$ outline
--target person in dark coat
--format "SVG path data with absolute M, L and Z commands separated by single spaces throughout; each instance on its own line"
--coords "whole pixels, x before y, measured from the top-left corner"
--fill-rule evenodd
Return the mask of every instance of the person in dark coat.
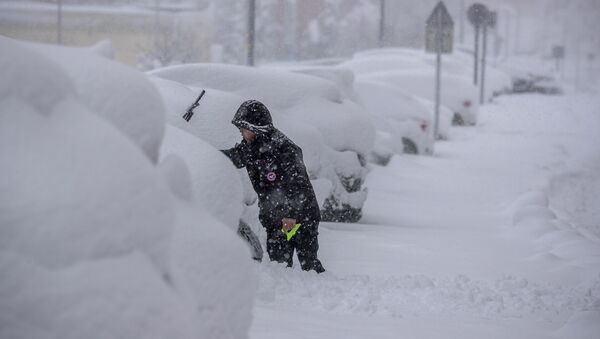
M 281 132 L 273 126 L 270 112 L 264 104 L 255 100 L 248 100 L 241 104 L 232 121 L 242 134 L 243 140 L 232 148 L 221 152 L 229 157 L 237 168 L 245 167 L 258 197 L 259 219 L 267 233 L 267 252 L 271 261 L 286 263 L 290 268 L 293 263 L 293 253 L 295 249 L 303 271 L 313 270 L 320 273 L 325 271 L 317 256 L 318 246 L 318 227 L 320 220 L 320 211 L 315 194 L 303 161 L 302 150 Z M 285 232 L 292 231 L 295 227 L 297 231 L 289 240 Z

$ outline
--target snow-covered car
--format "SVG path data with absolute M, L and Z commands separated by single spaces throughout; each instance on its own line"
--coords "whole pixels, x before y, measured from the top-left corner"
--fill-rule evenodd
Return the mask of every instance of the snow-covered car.
M 466 79 L 462 77 L 449 74 L 444 74 L 441 78 L 441 87 L 442 87 L 440 100 L 443 105 L 451 109 L 453 113 L 452 123 L 456 125 L 475 125 L 477 122 L 477 115 L 479 107 L 477 89 Z M 367 73 L 357 77 L 357 81 L 372 81 L 381 82 L 393 85 L 404 91 L 431 101 L 435 101 L 435 87 L 434 85 L 435 73 L 425 70 L 414 70 L 412 71 L 395 71 Z
M 364 79 L 360 79 L 355 82 L 355 89 L 359 99 L 373 117 L 378 133 L 378 139 L 372 157 L 376 162 L 385 164 L 389 159 L 390 155 L 403 153 L 416 154 L 432 154 L 434 147 L 434 138 L 433 134 L 434 122 L 432 107 L 425 104 L 423 99 L 407 93 L 393 85 L 381 82 Z M 452 115 L 448 110 L 441 110 L 439 132 L 445 137 L 451 123 Z
M 273 64 L 264 66 L 264 68 L 271 68 L 293 72 L 313 76 L 333 82 L 340 91 L 342 95 L 345 99 L 350 99 L 356 102 L 356 94 L 354 88 L 354 83 L 355 77 L 353 72 L 346 68 L 341 68 L 336 66 L 341 60 L 334 65 L 309 64 L 301 62 Z
M 235 191 L 237 174 L 230 164 L 215 170 L 223 176 L 215 179 L 221 186 L 192 186 L 190 168 L 178 157 L 158 158 L 165 127 L 163 106 L 159 94 L 145 74 L 97 55 L 90 50 L 24 43 L 0 37 L 0 64 L 6 69 L 0 80 L 0 164 L 3 170 L 0 185 L 0 263 L 3 275 L 0 285 L 0 337 L 29 338 L 50 337 L 55 338 L 140 337 L 181 338 L 245 336 L 250 325 L 252 304 L 257 278 L 255 269 L 248 258 L 248 249 L 223 222 L 211 214 L 211 207 L 196 200 L 198 191 L 229 192 L 241 203 L 241 191 Z M 222 155 L 211 146 L 203 142 L 195 148 L 205 161 Z M 205 177 L 213 174 L 211 167 L 196 167 Z M 225 213 L 237 214 L 233 208 Z
M 500 66 L 505 72 L 509 74 L 512 80 L 512 93 L 538 93 L 552 95 L 562 94 L 563 90 L 556 80 L 547 61 L 542 60 L 538 58 L 528 57 L 517 57 L 513 56 L 507 60 Z
M 183 129 L 220 149 L 230 148 L 241 139 L 239 132 L 230 122 L 238 106 L 247 99 L 262 100 L 272 113 L 274 124 L 302 148 L 305 162 L 320 204 L 323 220 L 352 222 L 360 219 L 362 206 L 366 198 L 366 190 L 363 185 L 367 173 L 366 158 L 373 147 L 375 136 L 375 129 L 363 108 L 345 97 L 335 83 L 316 77 L 282 70 L 215 64 L 195 64 L 168 67 L 150 72 L 167 106 L 167 122 Z M 194 117 L 188 123 L 180 117 L 202 89 L 206 89 L 206 94 Z

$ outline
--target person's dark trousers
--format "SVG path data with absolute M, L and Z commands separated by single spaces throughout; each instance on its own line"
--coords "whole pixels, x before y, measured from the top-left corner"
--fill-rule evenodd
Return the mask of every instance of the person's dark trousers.
M 317 227 L 312 225 L 302 225 L 295 235 L 288 241 L 285 234 L 281 230 L 281 228 L 270 228 L 267 232 L 267 250 L 270 260 L 282 263 L 286 263 L 288 267 L 292 267 L 294 249 L 296 250 L 300 264 L 302 269 L 306 271 L 315 270 L 318 274 L 325 271 L 317 256 L 319 247 L 317 238 L 318 234 Z

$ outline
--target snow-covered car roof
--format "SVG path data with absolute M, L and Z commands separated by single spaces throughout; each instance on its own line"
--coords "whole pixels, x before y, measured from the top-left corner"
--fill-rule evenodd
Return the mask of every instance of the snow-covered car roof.
M 111 47 L 102 44 L 88 48 L 64 47 L 52 45 L 31 43 L 25 45 L 50 59 L 61 67 L 73 81 L 82 99 L 89 108 L 133 140 L 146 154 L 154 162 L 158 162 L 158 153 L 165 129 L 164 110 L 159 94 L 143 73 L 102 56 L 110 53 L 105 51 Z
M 431 121 L 432 118 L 430 110 L 412 95 L 395 86 L 376 80 L 362 77 L 356 80 L 355 87 L 361 100 L 369 109 L 372 114 L 390 119 L 401 120 L 411 119 Z
M 284 63 L 280 64 L 275 64 L 265 65 L 264 68 L 272 68 L 294 72 L 302 74 L 309 75 L 324 79 L 333 82 L 336 86 L 346 98 L 355 99 L 356 97 L 354 90 L 354 73 L 352 70 L 331 65 L 315 65 L 303 63 Z
M 334 85 L 314 77 L 299 75 L 279 70 L 264 68 L 259 69 L 245 66 L 207 63 L 192 64 L 171 66 L 147 72 L 151 75 L 175 81 L 189 86 L 204 87 L 235 93 L 244 97 L 252 96 L 255 100 L 261 100 L 269 109 L 286 108 L 308 97 L 316 97 L 340 103 L 342 99 L 341 94 Z

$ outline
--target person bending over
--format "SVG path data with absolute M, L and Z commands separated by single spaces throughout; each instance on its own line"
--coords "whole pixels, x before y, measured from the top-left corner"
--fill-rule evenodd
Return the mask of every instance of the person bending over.
M 317 256 L 318 248 L 318 228 L 320 220 L 320 211 L 312 185 L 310 181 L 303 161 L 302 150 L 281 132 L 274 127 L 270 113 L 265 105 L 255 100 L 248 100 L 241 104 L 234 116 L 232 122 L 241 132 L 243 140 L 230 149 L 221 151 L 239 168 L 245 167 L 254 189 L 258 195 L 259 219 L 267 234 L 267 252 L 271 261 L 286 263 L 288 267 L 292 267 L 295 249 L 302 269 L 306 271 L 313 270 L 319 273 L 326 271 Z

